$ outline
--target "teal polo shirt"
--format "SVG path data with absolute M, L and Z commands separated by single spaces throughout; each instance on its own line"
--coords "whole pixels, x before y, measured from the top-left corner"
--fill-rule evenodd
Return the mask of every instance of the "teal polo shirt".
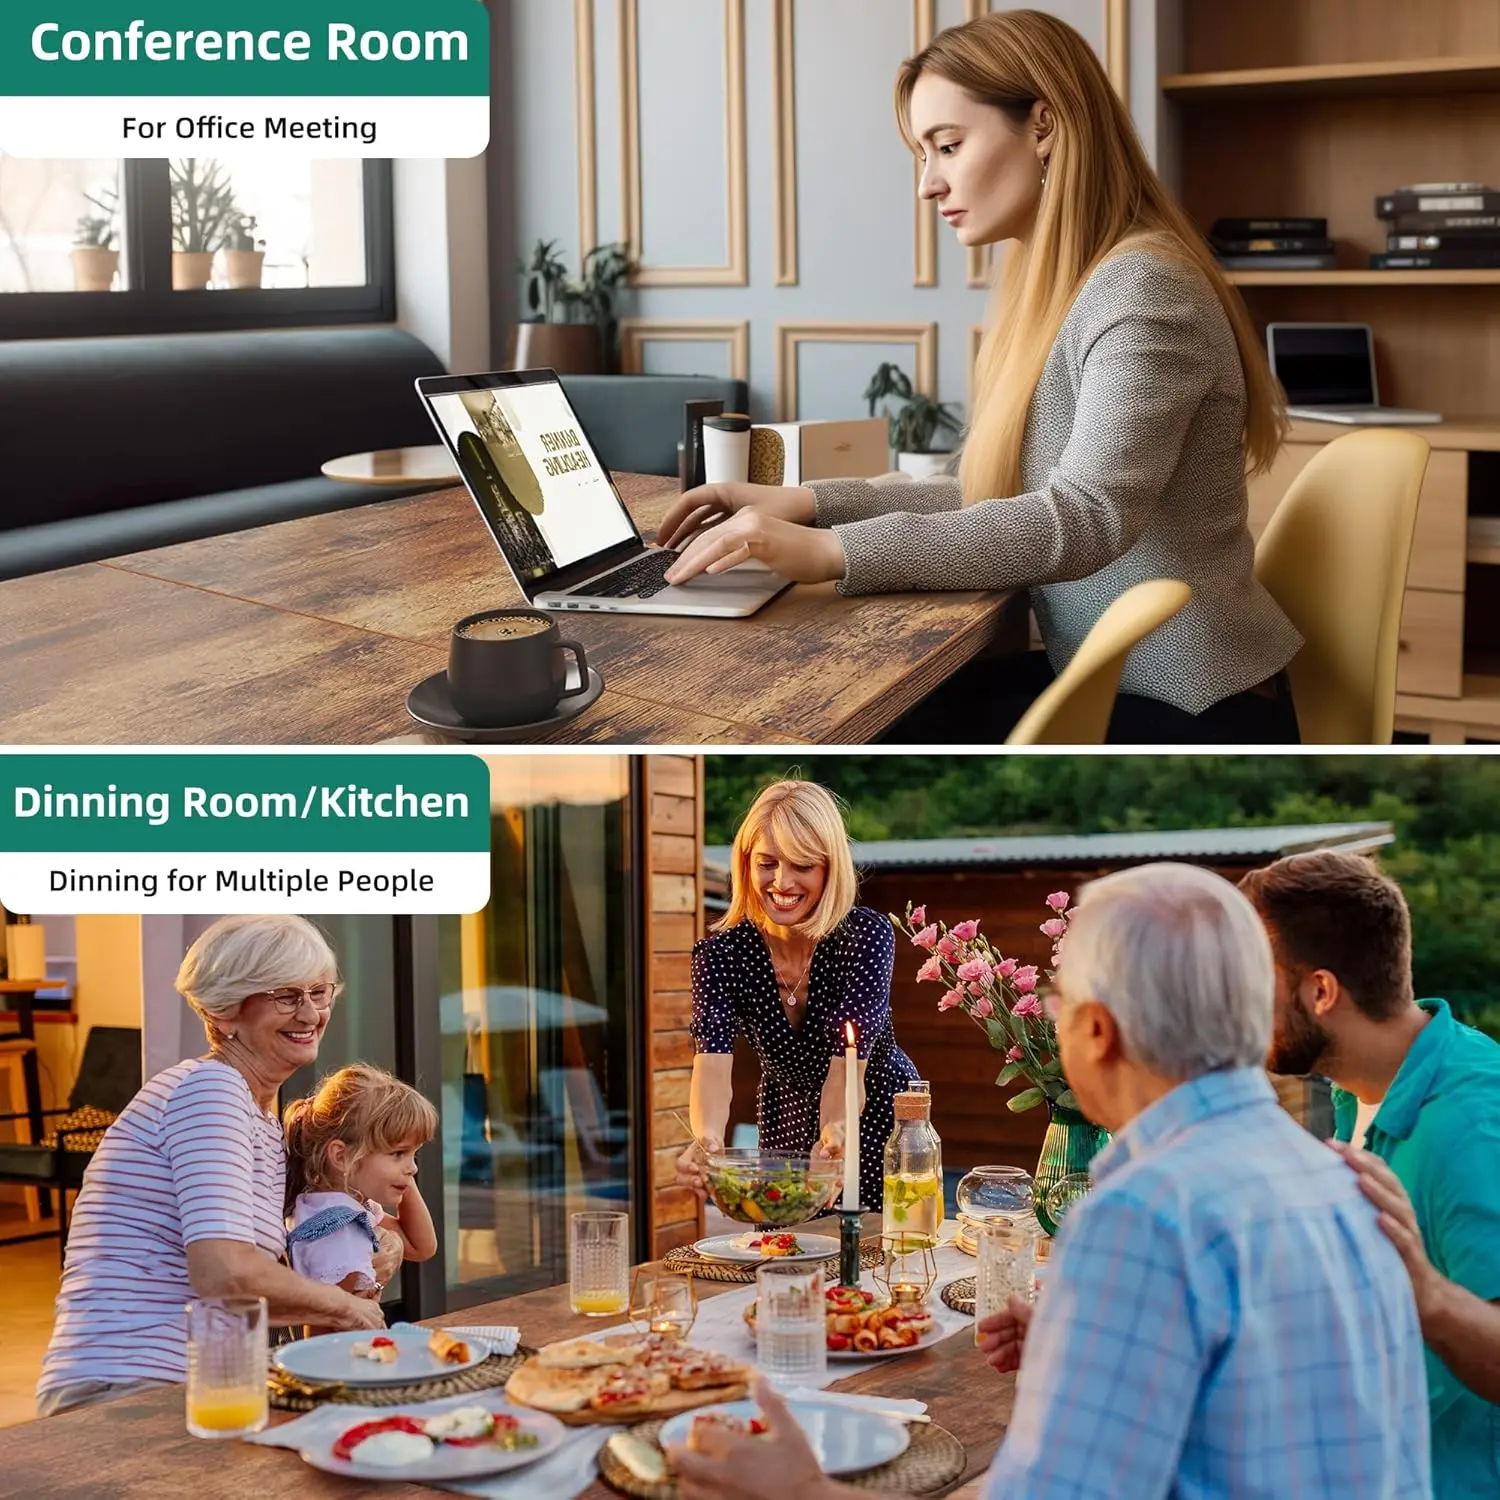
M 1500 1044 L 1455 1019 L 1444 999 L 1418 1002 L 1432 1017 L 1414 1042 L 1366 1134 L 1363 1145 L 1390 1165 L 1413 1202 L 1425 1249 L 1436 1270 L 1486 1301 L 1500 1301 Z M 1435 1500 L 1494 1500 L 1500 1493 L 1500 1408 L 1467 1390 L 1429 1349 L 1426 1358 L 1432 1429 L 1431 1457 Z M 1351 1140 L 1358 1102 L 1354 1094 L 1333 1087 L 1336 1139 Z

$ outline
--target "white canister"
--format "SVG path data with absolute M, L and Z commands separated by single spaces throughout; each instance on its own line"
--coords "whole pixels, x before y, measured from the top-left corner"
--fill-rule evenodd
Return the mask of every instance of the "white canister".
M 722 415 L 704 418 L 703 423 L 704 474 L 706 483 L 748 482 L 751 424 L 749 417 L 741 414 L 727 413 Z
M 45 929 L 40 923 L 9 924 L 4 928 L 8 977 L 14 980 L 26 981 L 46 979 Z

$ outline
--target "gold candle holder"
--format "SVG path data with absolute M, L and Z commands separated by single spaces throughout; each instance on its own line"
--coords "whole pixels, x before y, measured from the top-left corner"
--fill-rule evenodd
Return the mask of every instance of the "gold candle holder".
M 913 1245 L 909 1236 L 881 1236 L 882 1257 L 880 1266 L 872 1272 L 873 1279 L 891 1304 L 898 1306 L 919 1306 L 925 1302 L 937 1279 L 937 1267 L 933 1248 L 925 1243 Z

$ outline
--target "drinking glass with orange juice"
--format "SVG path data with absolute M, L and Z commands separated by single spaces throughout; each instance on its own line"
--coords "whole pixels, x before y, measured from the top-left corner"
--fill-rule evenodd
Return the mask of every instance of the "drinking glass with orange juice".
M 263 1298 L 204 1298 L 187 1304 L 187 1365 L 186 1426 L 194 1436 L 211 1439 L 239 1437 L 262 1430 L 268 1422 L 267 1375 L 269 1349 L 267 1304 Z
M 629 1248 L 628 1215 L 621 1212 L 577 1212 L 570 1219 L 570 1300 L 573 1313 L 588 1316 L 607 1316 L 625 1314 L 629 1303 Z

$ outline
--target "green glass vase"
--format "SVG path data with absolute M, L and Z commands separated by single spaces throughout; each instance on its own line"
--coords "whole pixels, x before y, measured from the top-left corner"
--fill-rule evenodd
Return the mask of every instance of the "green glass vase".
M 1055 1235 L 1057 1227 L 1044 1208 L 1048 1193 L 1062 1178 L 1075 1173 L 1087 1173 L 1092 1160 L 1109 1140 L 1109 1133 L 1086 1119 L 1079 1111 L 1048 1102 L 1049 1121 L 1033 1183 L 1033 1203 L 1039 1225 L 1048 1236 Z

